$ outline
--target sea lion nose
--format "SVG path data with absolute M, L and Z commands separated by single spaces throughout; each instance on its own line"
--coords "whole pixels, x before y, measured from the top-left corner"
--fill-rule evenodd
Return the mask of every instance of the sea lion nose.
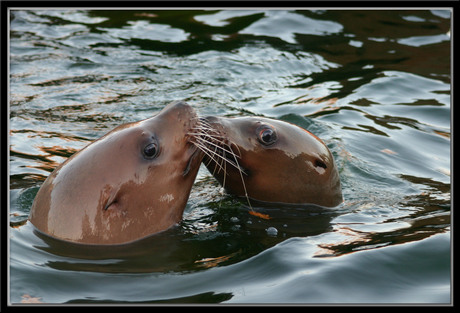
M 183 101 L 175 101 L 170 103 L 159 113 L 164 115 L 165 116 L 169 115 L 169 116 L 180 119 L 184 118 L 189 120 L 191 116 L 195 116 L 196 114 L 195 110 L 192 106 L 187 103 Z
M 174 101 L 168 104 L 165 108 L 166 109 L 172 108 L 179 109 L 187 108 L 192 107 L 189 104 L 184 101 L 180 100 L 178 101 Z

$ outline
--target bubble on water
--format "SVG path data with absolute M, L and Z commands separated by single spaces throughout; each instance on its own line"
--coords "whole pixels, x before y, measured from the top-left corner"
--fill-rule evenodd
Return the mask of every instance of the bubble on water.
M 267 235 L 272 236 L 277 236 L 278 232 L 278 230 L 274 227 L 269 227 L 266 229 Z
M 232 217 L 231 216 L 230 221 L 235 223 L 239 222 L 239 221 L 238 217 Z

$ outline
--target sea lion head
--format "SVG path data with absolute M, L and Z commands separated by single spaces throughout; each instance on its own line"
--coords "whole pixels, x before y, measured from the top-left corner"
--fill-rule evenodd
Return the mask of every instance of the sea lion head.
M 56 238 L 76 242 L 90 244 L 118 244 L 133 241 L 167 229 L 180 221 L 203 156 L 201 151 L 194 146 L 190 132 L 199 122 L 195 110 L 184 102 L 175 102 L 165 107 L 159 114 L 145 120 L 121 125 L 76 153 L 52 172 L 42 185 L 34 200 L 29 217 L 32 224 L 42 232 Z
M 207 117 L 207 136 L 201 139 L 203 143 L 208 149 L 203 161 L 207 168 L 226 189 L 231 194 L 267 203 L 306 204 L 313 204 L 329 207 L 335 206 L 342 202 L 342 197 L 340 180 L 333 156 L 327 147 L 318 137 L 298 126 L 287 122 L 260 117 L 238 117 L 234 118 L 218 117 Z

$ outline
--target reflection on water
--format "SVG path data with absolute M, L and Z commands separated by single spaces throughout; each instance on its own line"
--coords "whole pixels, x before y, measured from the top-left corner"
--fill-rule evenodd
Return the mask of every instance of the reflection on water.
M 205 269 L 221 265 L 229 265 L 248 258 L 291 237 L 301 237 L 312 236 L 323 233 L 331 227 L 330 222 L 335 213 L 314 211 L 310 212 L 298 209 L 270 209 L 271 222 L 249 215 L 246 210 L 237 208 L 231 209 L 231 203 L 226 210 L 209 211 L 205 214 L 201 212 L 190 212 L 181 226 L 130 244 L 117 245 L 113 246 L 83 245 L 59 241 L 40 232 L 28 224 L 30 231 L 41 240 L 34 240 L 34 248 L 41 250 L 53 256 L 54 261 L 48 260 L 45 266 L 59 270 L 68 270 L 88 272 L 131 273 L 172 272 L 191 272 Z M 57 255 L 64 257 L 55 259 Z
M 10 12 L 10 165 L 10 302 L 90 303 L 291 302 L 309 303 L 352 302 L 450 302 L 450 187 L 451 16 L 449 10 L 14 10 Z M 285 120 L 305 128 L 322 138 L 333 153 L 340 173 L 345 202 L 333 210 L 307 210 L 293 207 L 254 208 L 271 219 L 250 215 L 245 204 L 223 193 L 205 168 L 201 167 L 181 224 L 174 228 L 131 245 L 112 247 L 82 246 L 63 243 L 38 233 L 26 219 L 39 186 L 57 165 L 95 139 L 122 123 L 148 118 L 174 100 L 186 100 L 202 115 L 242 116 L 257 115 Z

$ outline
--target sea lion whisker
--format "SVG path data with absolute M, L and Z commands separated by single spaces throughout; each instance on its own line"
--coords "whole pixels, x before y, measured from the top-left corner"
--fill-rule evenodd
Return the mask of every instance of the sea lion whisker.
M 211 124 L 205 121 L 199 121 L 199 123 L 197 123 L 197 126 L 210 129 L 215 129 Z
M 222 167 L 218 162 L 213 156 L 217 156 L 223 159 L 225 159 L 225 158 L 207 147 L 207 146 L 204 145 L 199 143 L 194 143 L 196 147 L 202 151 L 204 153 L 213 161 L 220 166 L 223 171 L 223 169 Z
M 196 121 L 196 125 L 200 127 L 205 127 L 210 129 L 214 129 L 210 123 L 204 119 L 200 118 L 199 118 L 197 123 Z
M 234 158 L 234 162 L 229 160 L 230 159 L 226 158 L 227 161 L 232 164 L 243 174 L 247 176 L 249 176 L 247 172 L 241 166 L 238 162 L 237 158 L 239 158 L 241 159 L 241 154 L 239 149 L 237 145 L 236 147 L 240 154 L 240 155 L 235 154 L 232 148 L 231 149 L 231 144 L 226 144 L 229 150 L 224 150 L 229 152 L 233 157 Z
M 206 130 L 206 133 L 213 132 L 211 133 L 219 134 L 219 131 L 209 123 L 205 121 L 201 121 L 195 125 L 196 126 L 191 128 L 191 129 L 202 130 Z
M 228 175 L 224 175 L 223 179 L 222 188 L 225 188 L 226 176 Z M 226 170 L 226 165 L 227 167 L 226 162 L 224 162 L 224 166 L 225 170 L 224 173 Z
M 223 160 L 222 159 L 221 155 L 219 155 L 216 151 L 216 149 L 218 148 L 214 147 L 214 150 L 210 149 L 208 150 L 215 156 L 219 157 L 221 158 L 217 160 L 215 159 L 209 160 L 209 162 L 214 161 L 215 165 L 212 173 L 213 177 L 216 173 L 220 173 L 221 169 L 223 170 L 224 174 L 224 176 L 228 174 L 227 173 L 225 169 L 222 165 L 223 164 L 225 164 Z
M 220 172 L 220 168 L 218 171 L 218 166 L 219 166 L 221 165 L 216 163 L 219 163 L 215 160 L 214 160 L 210 157 L 206 164 L 206 167 L 210 168 L 209 167 L 212 162 L 214 162 L 214 168 L 212 172 L 210 173 L 214 176 L 215 174 Z
M 205 165 L 208 167 L 213 161 L 216 162 L 216 160 L 210 157 L 206 163 Z M 206 151 L 205 154 L 209 156 Z
M 221 141 L 222 145 L 217 144 L 208 140 L 207 140 L 202 137 L 195 137 L 196 141 L 197 142 L 193 142 L 198 148 L 204 152 L 210 158 L 209 162 L 214 161 L 216 164 L 216 168 L 219 167 L 219 172 L 222 169 L 226 176 L 228 171 L 221 165 L 225 162 L 230 164 L 234 167 L 241 173 L 247 176 L 248 174 L 241 167 L 236 160 L 236 158 L 241 158 L 240 156 L 234 153 L 230 146 L 222 142 Z M 227 154 L 232 156 L 235 161 L 228 158 L 223 155 L 223 152 L 227 153 Z M 214 146 L 214 149 L 209 148 L 208 145 Z M 220 158 L 220 162 L 217 161 L 215 157 Z M 230 150 L 223 147 L 223 145 L 227 146 Z M 213 176 L 216 170 L 214 169 Z
M 209 144 L 218 148 L 228 153 L 233 153 L 229 150 L 222 146 L 223 145 L 224 145 L 228 147 L 229 145 L 226 144 L 222 142 L 221 141 L 222 145 L 217 144 L 213 142 L 211 142 L 202 138 L 196 138 L 202 143 Z M 241 156 L 239 155 L 235 155 L 235 157 L 241 158 Z
M 202 134 L 203 136 L 208 137 L 209 137 L 217 142 L 217 143 L 212 142 L 206 139 L 201 136 L 200 138 L 207 143 L 212 145 L 217 146 L 218 145 L 220 149 L 228 153 L 234 154 L 233 155 L 234 157 L 241 158 L 241 152 L 239 147 L 231 142 L 228 145 L 226 142 L 228 139 L 223 136 L 217 136 L 220 138 L 226 139 L 225 141 L 223 140 L 220 141 L 216 139 L 217 138 L 213 136 L 208 134 Z M 237 148 L 238 152 L 238 154 L 233 153 L 233 151 L 228 150 L 230 149 L 225 149 L 224 146 L 226 146 L 231 149 L 230 146 L 233 145 Z
M 209 142 L 216 142 L 221 144 L 225 144 L 225 138 L 212 135 L 208 133 L 204 132 L 189 132 L 188 135 L 195 139 L 200 139 L 205 140 Z
M 220 156 L 220 167 L 222 170 L 223 168 L 224 176 L 224 177 L 227 176 L 226 166 L 227 162 L 227 161 L 221 154 L 217 152 L 218 148 L 217 146 L 215 147 L 214 148 L 214 153 L 219 156 Z M 219 170 L 218 173 L 220 172 L 220 168 Z
M 242 170 L 244 173 L 244 169 L 243 171 L 240 166 L 232 160 L 227 158 L 223 155 L 222 151 L 233 156 L 233 158 L 234 158 L 238 157 L 232 151 L 225 149 L 219 145 L 213 144 L 212 145 L 214 148 L 214 150 L 210 149 L 207 145 L 210 142 L 197 139 L 200 146 L 201 147 L 207 150 L 207 151 L 229 163 L 239 170 Z
M 244 181 L 244 180 L 241 169 L 239 172 L 245 194 L 245 196 L 247 200 L 250 210 L 253 211 L 249 198 L 246 187 Z M 239 169 L 240 167 L 236 158 L 235 156 L 235 163 L 236 161 Z M 232 150 L 231 146 L 228 146 L 230 150 L 231 150 L 233 155 L 235 155 Z
M 231 165 L 237 170 L 242 172 L 246 175 L 247 175 L 245 171 L 238 165 L 238 163 L 233 161 L 233 160 L 227 158 L 216 151 L 217 149 L 217 147 L 215 147 L 215 150 L 211 150 L 214 155 L 218 157 L 220 161 L 220 164 L 227 164 L 227 163 Z M 221 167 L 222 169 L 222 166 Z M 225 172 L 226 174 L 226 171 Z
M 195 137 L 202 138 L 209 138 L 216 141 L 223 142 L 225 141 L 221 139 L 226 139 L 222 136 L 214 135 L 210 134 L 204 130 L 197 130 L 199 131 L 198 133 L 194 132 L 189 132 L 188 135 L 197 136 Z
M 202 138 L 206 137 L 219 142 L 224 142 L 225 137 L 220 135 L 214 135 L 209 133 L 204 129 L 205 132 L 197 132 L 199 133 L 190 132 L 187 134 L 195 136 Z M 204 130 L 202 129 L 203 130 L 198 130 L 200 131 Z
M 204 118 L 200 118 L 200 125 L 207 126 L 205 127 L 213 128 L 210 122 L 209 122 Z
M 234 145 L 237 149 L 238 150 L 238 154 L 241 155 L 241 152 L 239 147 L 237 146 L 239 145 L 235 145 L 234 143 Z

